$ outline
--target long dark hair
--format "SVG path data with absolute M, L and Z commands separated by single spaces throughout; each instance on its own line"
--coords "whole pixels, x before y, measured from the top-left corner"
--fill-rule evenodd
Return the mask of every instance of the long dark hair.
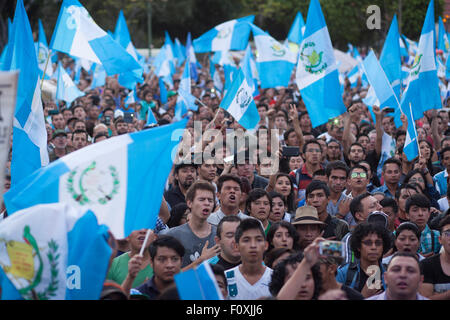
M 280 172 L 281 173 L 276 174 L 275 183 L 276 185 L 276 181 L 282 176 L 285 177 L 289 180 L 291 186 L 291 190 L 289 195 L 284 199 L 287 206 L 287 211 L 290 213 L 294 213 L 296 209 L 295 206 L 295 197 L 294 184 L 291 177 L 288 174 Z

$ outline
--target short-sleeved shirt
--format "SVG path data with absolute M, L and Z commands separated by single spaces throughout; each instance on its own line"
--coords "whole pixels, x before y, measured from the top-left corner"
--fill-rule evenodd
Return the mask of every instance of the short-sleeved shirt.
M 205 245 L 207 240 L 209 242 L 208 247 L 209 248 L 215 245 L 214 237 L 216 236 L 217 228 L 216 226 L 211 225 L 211 231 L 209 235 L 203 238 L 197 237 L 193 232 L 188 223 L 184 224 L 170 229 L 163 234 L 167 235 L 172 236 L 179 240 L 185 248 L 185 253 L 182 260 L 182 268 L 187 266 L 199 258 Z
M 420 261 L 423 273 L 424 278 L 423 282 L 426 283 L 433 284 L 434 290 L 437 293 L 441 293 L 450 290 L 450 275 L 446 275 L 443 270 L 441 265 L 440 258 L 441 254 L 437 254 Z
M 427 224 L 421 234 L 419 251 L 418 252 L 424 255 L 432 252 L 435 253 L 439 253 L 441 246 L 439 242 L 439 238 L 440 234 L 439 231 L 435 230 L 431 230 Z
M 112 263 L 107 275 L 107 279 L 115 282 L 120 285 L 121 285 L 126 278 L 128 274 L 128 263 L 131 258 L 130 257 L 129 252 L 127 252 L 113 259 Z M 149 263 L 144 269 L 139 271 L 135 279 L 132 284 L 133 288 L 140 285 L 153 276 L 153 270 Z
M 238 266 L 231 269 L 225 271 L 228 285 L 229 300 L 255 300 L 264 297 L 270 297 L 269 285 L 271 281 L 272 273 L 272 269 L 265 267 L 266 268 L 264 273 L 261 277 L 255 284 L 251 285 L 245 278 L 240 271 Z
M 145 282 L 141 285 L 136 288 L 136 291 L 147 296 L 149 300 L 156 300 L 158 297 L 160 293 L 154 282 L 154 275 L 153 277 Z

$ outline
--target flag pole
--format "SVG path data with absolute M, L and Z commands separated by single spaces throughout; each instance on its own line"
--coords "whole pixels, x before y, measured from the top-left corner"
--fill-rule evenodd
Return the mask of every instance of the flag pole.
M 43 72 L 43 76 L 41 80 L 41 84 L 40 88 L 42 92 L 43 85 L 43 82 L 45 78 L 46 71 L 51 54 L 52 50 L 53 49 L 49 49 L 48 56 L 46 60 L 46 62 L 45 67 Z
M 152 229 L 148 229 L 143 243 L 141 248 L 140 251 L 139 255 L 142 256 L 143 256 L 144 251 L 148 241 L 148 237 L 149 238 L 151 231 L 152 233 Z
M 419 157 L 422 157 L 420 150 L 419 141 L 418 142 L 418 137 L 416 129 L 415 122 L 413 116 L 411 102 L 409 104 L 410 109 L 410 113 L 412 121 L 413 128 L 415 133 L 416 139 L 416 141 L 418 148 Z

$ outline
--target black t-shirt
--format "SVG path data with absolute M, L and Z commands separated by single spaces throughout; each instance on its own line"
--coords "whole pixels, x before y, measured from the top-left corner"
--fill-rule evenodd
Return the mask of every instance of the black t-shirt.
M 216 264 L 219 265 L 221 265 L 226 270 L 231 269 L 241 264 L 241 262 L 235 263 L 231 263 L 225 260 L 219 254 L 219 259 Z
M 364 300 L 364 296 L 359 292 L 354 289 L 349 287 L 345 285 L 342 285 L 341 290 L 342 290 L 346 293 L 348 300 Z
M 434 284 L 434 291 L 437 293 L 441 293 L 450 290 L 450 276 L 445 274 L 442 268 L 440 260 L 440 254 L 437 254 L 420 261 L 424 278 L 424 283 Z
M 355 287 L 356 290 L 360 292 L 361 292 L 369 277 L 365 272 L 361 270 L 360 273 L 360 280 L 357 287 Z

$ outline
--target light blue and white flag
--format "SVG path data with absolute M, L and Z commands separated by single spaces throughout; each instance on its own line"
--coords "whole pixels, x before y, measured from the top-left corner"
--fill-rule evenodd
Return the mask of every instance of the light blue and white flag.
M 174 51 L 175 57 L 177 60 L 177 67 L 180 67 L 184 62 L 186 58 L 185 51 L 186 53 L 186 47 L 185 49 L 178 38 L 175 38 L 174 47 Z
M 383 68 L 384 72 L 388 79 L 390 84 L 396 95 L 396 96 L 400 101 L 401 85 L 402 74 L 401 71 L 401 67 L 400 38 L 398 30 L 398 24 L 396 14 L 394 16 L 381 53 L 379 62 Z
M 69 106 L 73 101 L 79 97 L 86 95 L 84 92 L 80 91 L 71 78 L 67 73 L 62 66 L 61 61 L 58 64 L 58 75 L 56 95 L 56 99 L 66 101 Z
M 316 127 L 346 112 L 346 108 L 344 104 L 340 90 L 339 75 L 331 41 L 324 17 L 318 0 L 311 0 L 309 8 L 304 37 L 303 41 L 300 47 L 300 54 L 297 67 L 296 78 L 297 85 L 300 91 L 311 119 L 312 126 Z
M 46 129 L 41 98 L 40 82 L 39 72 L 32 32 L 26 12 L 22 0 L 18 0 L 17 3 L 11 35 L 8 44 L 8 49 L 2 70 L 9 71 L 20 70 L 18 84 L 17 97 L 14 117 L 11 171 L 12 185 L 15 185 L 39 168 L 48 164 L 49 160 L 47 148 L 47 133 Z
M 300 11 L 298 11 L 293 23 L 288 34 L 288 35 L 287 39 L 291 42 L 299 44 L 301 44 L 301 43 L 303 39 L 303 35 L 305 31 L 305 23 L 302 15 Z
M 139 61 L 142 57 L 137 51 L 132 43 L 128 27 L 122 10 L 120 10 L 118 18 L 116 24 L 114 34 L 114 39 L 124 48 L 125 48 L 128 53 L 137 61 Z
M 377 98 L 380 103 L 379 107 L 382 109 L 386 107 L 390 107 L 395 109 L 399 108 L 399 102 L 391 85 L 388 78 L 383 69 L 380 62 L 379 63 L 372 49 L 363 61 L 362 65 L 365 73 L 371 86 L 374 90 Z
M 45 79 L 50 79 L 53 74 L 53 68 L 51 60 L 47 62 L 49 55 L 50 54 L 44 28 L 43 27 L 41 19 L 38 20 L 39 30 L 39 35 L 36 52 L 37 52 L 38 65 L 40 72 L 41 79 L 44 75 L 44 69 L 45 71 Z M 46 67 L 47 64 L 47 69 Z
M 399 37 L 400 52 L 402 57 L 409 57 L 408 51 L 404 41 L 402 37 Z
M 252 61 L 253 59 L 250 45 L 248 45 L 246 51 L 245 55 L 240 64 L 240 69 L 241 67 L 247 79 L 250 79 L 253 89 L 253 96 L 255 96 L 259 94 L 258 85 L 258 81 L 256 76 L 253 72 L 252 67 Z
M 260 120 L 260 117 L 255 103 L 252 96 L 253 92 L 251 84 L 252 79 L 247 79 L 241 69 L 239 69 L 235 74 L 235 78 L 230 88 L 225 95 L 221 102 L 220 107 L 229 112 L 238 123 L 246 129 L 253 129 Z
M 273 88 L 279 86 L 284 87 L 288 87 L 294 67 L 297 61 L 297 55 L 287 48 L 261 29 L 253 24 L 251 24 L 254 39 L 257 53 L 256 58 L 256 63 L 260 80 L 260 84 L 261 88 Z
M 442 107 L 439 89 L 439 84 L 437 74 L 437 69 L 435 56 L 434 21 L 434 0 L 431 0 L 428 7 L 427 13 L 422 30 L 417 54 L 408 79 L 408 85 L 402 97 L 401 108 L 405 114 L 409 113 L 409 106 L 411 103 L 413 112 L 412 119 L 415 120 L 420 119 L 425 111 L 432 109 L 438 109 Z M 400 118 L 400 112 L 396 111 L 395 121 L 397 128 L 402 125 Z
M 66 53 L 77 57 L 86 59 L 103 65 L 108 75 L 132 73 L 138 78 L 142 77 L 143 69 L 135 59 L 117 42 L 113 38 L 97 25 L 88 12 L 77 0 L 65 0 L 62 4 L 50 46 L 51 49 Z
M 92 210 L 100 223 L 107 225 L 116 238 L 121 239 L 126 237 L 134 230 L 145 228 L 154 229 L 159 211 L 166 181 L 172 167 L 179 141 L 187 124 L 188 118 L 181 121 L 149 130 L 117 136 L 86 147 L 71 153 L 53 162 L 49 165 L 35 172 L 14 186 L 3 196 L 8 213 L 14 217 L 15 212 L 38 204 L 51 203 L 65 203 L 84 210 Z
M 191 86 L 190 67 L 190 63 L 189 59 L 186 59 L 183 74 L 180 81 L 179 86 L 179 90 L 180 90 L 188 94 L 191 94 Z M 186 113 L 188 109 L 188 105 L 186 103 L 180 95 L 178 95 L 174 115 L 174 121 L 178 121 L 181 120 L 182 116 Z
M 146 125 L 156 124 L 158 123 L 156 119 L 152 110 L 152 108 L 148 108 L 147 115 Z
M 162 104 L 163 104 L 167 103 L 168 99 L 168 92 L 165 84 L 162 78 L 158 78 L 158 82 L 160 91 L 160 100 Z
M 408 122 L 408 126 L 407 131 L 405 142 L 403 150 L 409 162 L 410 161 L 411 161 L 419 155 L 418 143 L 417 130 L 416 132 L 415 122 L 411 116 L 413 113 L 411 103 L 408 108 L 409 110 L 406 114 Z
M 223 296 L 215 278 L 215 276 L 208 261 L 205 261 L 197 267 L 177 274 L 174 277 L 175 283 L 181 300 L 224 300 Z
M 112 250 L 108 243 L 109 234 L 106 226 L 98 224 L 97 219 L 93 212 L 71 207 L 63 202 L 41 205 L 37 205 L 17 212 L 0 223 L 0 284 L 2 288 L 2 300 L 98 300 L 100 296 L 106 276 Z
M 244 50 L 248 44 L 250 29 L 248 22 L 253 23 L 254 19 L 254 15 L 228 21 L 221 24 L 208 31 L 193 41 L 194 52 L 201 53 L 216 51 Z
M 417 54 L 418 50 L 418 44 L 417 42 L 412 40 L 408 38 L 404 35 L 401 35 L 402 38 L 405 42 L 407 46 L 408 52 L 410 56 L 414 56 Z
M 91 89 L 104 86 L 106 82 L 106 72 L 102 65 L 98 64 L 95 64 L 93 74 L 91 85 Z
M 194 49 L 192 45 L 191 34 L 192 33 L 188 32 L 186 43 L 186 47 L 185 58 L 189 58 L 191 66 L 191 71 L 190 69 L 192 79 L 197 82 L 198 78 L 197 65 L 197 60 L 195 54 Z
M 439 17 L 439 23 L 438 40 L 437 49 L 439 49 L 443 51 L 445 53 L 449 53 L 450 51 L 450 44 L 446 30 L 441 17 Z
M 129 106 L 127 105 L 138 102 L 138 98 L 136 94 L 135 90 L 131 90 L 125 99 L 124 102 L 125 106 Z

